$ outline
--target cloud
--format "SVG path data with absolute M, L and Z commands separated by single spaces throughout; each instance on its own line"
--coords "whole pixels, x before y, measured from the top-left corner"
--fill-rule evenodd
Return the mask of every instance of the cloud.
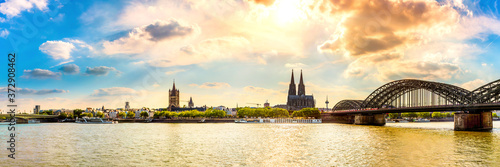
M 7 37 L 10 33 L 7 29 L 1 29 L 0 27 L 0 37 L 6 39 Z
M 409 45 L 415 44 L 422 40 L 422 36 L 430 33 L 433 31 L 443 30 L 448 26 L 449 29 L 458 22 L 459 14 L 453 7 L 446 5 L 441 5 L 437 2 L 433 1 L 392 1 L 388 0 L 374 1 L 364 0 L 342 1 L 332 1 L 324 3 L 324 9 L 333 15 L 343 17 L 342 22 L 338 24 L 339 31 L 336 35 L 337 38 L 325 42 L 319 46 L 320 50 L 333 52 L 343 50 L 349 55 L 356 57 L 371 54 L 378 54 L 400 48 L 405 48 Z
M 101 66 L 97 67 L 87 67 L 85 73 L 87 75 L 105 76 L 106 75 L 111 71 L 116 71 L 118 75 L 120 72 L 113 67 Z
M 48 41 L 39 46 L 39 50 L 46 54 L 47 54 L 53 58 L 54 59 L 68 59 L 71 57 L 70 54 L 73 49 L 75 49 L 75 47 L 72 43 L 68 42 L 58 41 Z
M 61 73 L 59 72 L 53 72 L 48 70 L 42 69 L 35 69 L 33 70 L 24 70 L 23 73 L 24 73 L 22 77 L 21 75 L 22 78 L 33 79 L 60 79 L 61 75 Z
M 308 66 L 302 63 L 287 63 L 286 62 L 285 67 L 290 68 L 300 68 Z
M 227 88 L 231 87 L 228 83 L 220 82 L 206 82 L 201 85 L 193 84 L 189 84 L 189 86 L 193 87 L 197 87 L 207 89 L 216 89 Z
M 170 75 L 176 74 L 177 73 L 187 71 L 183 69 L 176 69 L 178 70 L 169 71 L 165 72 L 165 74 Z
M 37 90 L 26 88 L 16 88 L 16 92 L 25 95 L 42 95 L 53 94 L 62 93 L 66 93 L 70 92 L 68 90 L 54 89 L 47 89 Z M 1 89 L 0 87 L 0 92 L 2 92 L 4 93 L 8 91 L 7 88 L 8 87 L 2 87 Z
M 487 83 L 483 80 L 479 79 L 474 79 L 476 80 L 469 81 L 464 83 L 460 85 L 459 86 L 466 89 L 471 91 L 475 89 L 480 87 L 481 86 L 485 85 Z
M 130 88 L 122 87 L 113 87 L 111 88 L 103 88 L 95 90 L 94 91 L 94 92 L 90 95 L 95 97 L 114 96 L 134 96 L 139 95 L 142 93 L 140 92 Z
M 67 64 L 69 65 L 65 65 L 60 68 L 59 67 L 59 71 L 63 72 L 65 74 L 75 74 L 79 73 L 80 68 L 76 65 L 74 64 Z
M 225 36 L 227 37 L 212 38 L 204 40 L 200 42 L 196 45 L 191 46 L 191 45 L 180 48 L 178 54 L 170 55 L 168 59 L 163 58 L 159 59 L 150 60 L 149 63 L 150 65 L 158 67 L 166 67 L 184 65 L 196 64 L 218 60 L 239 60 L 261 62 L 261 64 L 265 64 L 265 60 L 263 60 L 263 55 L 257 55 L 251 51 L 250 42 L 246 38 L 237 36 Z
M 379 70 L 379 79 L 383 81 L 391 80 L 395 80 L 407 78 L 423 79 L 428 80 L 435 80 L 437 79 L 446 80 L 450 79 L 460 71 L 460 67 L 455 64 L 439 62 L 427 62 L 423 61 L 417 62 L 408 62 L 403 61 L 396 63 L 379 67 L 378 72 Z
M 275 1 L 276 0 L 248 0 L 248 1 L 257 3 L 258 4 L 262 4 L 266 6 L 268 6 L 272 5 Z
M 131 54 L 142 53 L 147 49 L 152 47 L 158 42 L 179 38 L 183 38 L 197 34 L 201 31 L 197 24 L 189 25 L 187 24 L 175 19 L 171 19 L 166 21 L 160 20 L 154 21 L 154 23 L 135 28 L 129 32 L 127 36 L 118 39 L 113 41 L 105 41 L 103 44 L 104 49 L 104 53 L 109 55 L 122 53 L 123 54 Z
M 39 50 L 57 60 L 58 59 L 70 59 L 71 57 L 71 53 L 77 49 L 86 48 L 91 51 L 93 50 L 93 47 L 89 45 L 82 41 L 74 39 L 65 38 L 64 41 L 60 40 L 56 41 L 47 41 L 41 45 L 40 44 Z
M 30 11 L 31 9 L 35 7 L 40 10 L 43 11 L 49 8 L 47 7 L 48 3 L 47 0 L 6 0 L 5 2 L 0 4 L 0 13 L 1 13 L 7 16 L 7 18 L 11 18 L 20 14 L 21 12 L 26 11 Z

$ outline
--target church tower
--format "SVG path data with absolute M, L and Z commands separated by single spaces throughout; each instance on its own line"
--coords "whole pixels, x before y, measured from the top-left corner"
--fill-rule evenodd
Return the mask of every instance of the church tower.
M 298 94 L 296 95 L 305 95 L 305 86 L 303 82 L 303 78 L 302 71 L 301 69 L 300 80 L 298 87 Z
M 194 103 L 193 102 L 192 97 L 190 97 L 190 102 L 189 100 L 188 106 L 189 108 L 193 108 L 194 107 Z
M 293 68 L 292 70 L 291 80 L 290 83 L 289 88 L 288 95 L 296 95 L 296 88 L 294 80 Z
M 179 90 L 175 88 L 175 81 L 173 82 L 173 86 L 172 90 L 169 90 L 169 105 L 168 109 L 172 111 L 173 108 L 178 108 L 179 106 Z

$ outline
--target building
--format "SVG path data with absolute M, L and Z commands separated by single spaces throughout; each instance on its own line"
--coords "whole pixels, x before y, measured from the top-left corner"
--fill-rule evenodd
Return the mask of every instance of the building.
M 301 71 L 297 94 L 296 90 L 293 71 L 292 69 L 291 81 L 289 87 L 287 102 L 287 109 L 290 110 L 299 110 L 303 108 L 314 108 L 315 106 L 315 101 L 313 95 L 306 95 L 304 82 L 303 80 L 302 69 Z
M 39 114 L 40 110 L 40 105 L 36 105 L 34 109 L 34 114 Z
M 180 99 L 179 96 L 180 95 L 179 90 L 175 88 L 175 80 L 173 83 L 173 87 L 170 91 L 169 89 L 169 107 L 168 107 L 170 111 L 173 111 L 174 108 L 179 108 L 180 105 L 179 104 Z
M 270 107 L 270 104 L 267 99 L 266 102 L 264 104 L 264 109 L 266 107 Z
M 129 110 L 130 108 L 129 102 L 125 102 L 125 110 Z
M 194 107 L 194 103 L 193 102 L 192 97 L 190 97 L 190 102 L 189 100 L 188 106 L 189 108 L 193 108 Z

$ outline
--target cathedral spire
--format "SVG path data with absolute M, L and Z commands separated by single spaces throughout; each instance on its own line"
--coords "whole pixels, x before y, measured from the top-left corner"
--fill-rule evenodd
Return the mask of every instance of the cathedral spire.
M 292 70 L 291 80 L 290 82 L 288 95 L 296 95 L 296 89 L 294 79 L 293 68 Z
M 298 87 L 298 95 L 305 95 L 305 86 L 303 82 L 303 78 L 302 71 L 301 69 L 300 79 Z

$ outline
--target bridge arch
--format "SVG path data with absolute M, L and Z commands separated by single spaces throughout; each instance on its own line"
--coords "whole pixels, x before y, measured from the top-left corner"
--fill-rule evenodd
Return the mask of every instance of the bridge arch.
M 343 110 L 360 109 L 361 107 L 362 102 L 363 104 L 363 100 L 342 100 L 338 102 L 333 108 L 334 112 L 336 110 Z
M 495 81 L 494 81 L 484 85 L 474 90 L 470 93 L 470 96 L 472 96 L 473 102 L 473 103 L 480 104 L 496 102 L 499 102 L 500 100 L 500 79 Z
M 467 90 L 460 87 L 448 84 L 436 82 L 427 81 L 412 79 L 404 79 L 387 83 L 374 91 L 364 100 L 360 107 L 361 108 L 381 108 L 385 105 L 389 104 L 401 96 L 409 92 L 416 90 L 422 89 L 428 91 L 441 97 L 455 104 L 470 104 L 472 100 L 471 92 Z

